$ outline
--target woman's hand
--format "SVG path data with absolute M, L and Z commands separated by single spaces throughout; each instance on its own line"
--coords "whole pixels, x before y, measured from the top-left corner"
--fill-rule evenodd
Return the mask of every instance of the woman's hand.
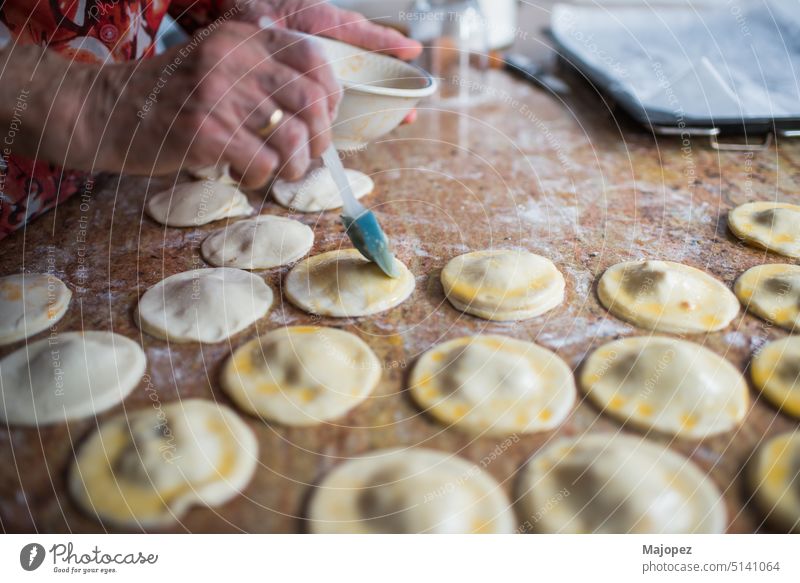
M 255 26 L 239 22 L 222 23 L 211 32 L 201 31 L 187 44 L 147 61 L 103 67 L 88 93 L 89 107 L 84 108 L 81 126 L 90 126 L 95 137 L 86 153 L 97 154 L 92 168 L 148 175 L 229 162 L 233 171 L 247 187 L 263 186 L 275 169 L 286 178 L 299 178 L 305 173 L 311 158 L 318 157 L 331 142 L 330 125 L 340 98 L 340 89 L 330 68 L 318 48 L 299 35 L 282 29 L 262 30 Z M 285 111 L 283 121 L 266 137 L 260 134 L 277 107 Z M 92 165 L 90 159 L 83 159 L 78 166 Z
M 267 17 L 275 26 L 328 37 L 373 51 L 380 51 L 404 60 L 410 60 L 416 58 L 422 50 L 420 43 L 405 36 L 396 30 L 371 22 L 358 13 L 342 9 L 321 0 L 224 0 L 223 4 L 233 14 L 233 18 L 258 24 L 262 17 Z

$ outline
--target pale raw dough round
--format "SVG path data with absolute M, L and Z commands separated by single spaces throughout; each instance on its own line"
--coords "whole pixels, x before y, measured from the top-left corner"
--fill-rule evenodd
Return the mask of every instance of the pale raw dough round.
M 189 169 L 189 173 L 195 178 L 199 180 L 213 180 L 238 186 L 239 183 L 230 176 L 230 164 L 226 163 L 220 163 L 222 164 L 205 166 L 200 168 Z
M 344 462 L 333 470 L 319 485 L 313 495 L 309 508 L 310 530 L 315 533 L 449 533 L 510 533 L 515 531 L 515 521 L 510 502 L 498 483 L 478 466 L 451 454 L 424 448 L 397 448 L 381 450 Z
M 743 204 L 732 210 L 728 216 L 728 223 L 731 230 L 738 237 L 755 246 L 769 250 L 782 255 L 800 259 L 800 206 L 786 203 L 766 202 L 762 201 Z
M 136 314 L 136 322 L 142 330 L 159 338 L 177 342 L 194 342 L 213 343 L 222 341 L 243 330 L 267 314 L 273 302 L 273 293 L 264 280 L 248 272 L 231 268 L 206 268 L 189 271 L 170 276 L 148 289 L 139 301 Z
M 202 243 L 201 250 L 204 258 L 212 265 L 245 269 L 267 269 L 288 264 L 301 258 L 309 252 L 313 244 L 314 236 L 313 231 L 302 223 L 288 218 L 270 215 L 261 215 L 255 218 L 239 221 L 211 233 Z
M 800 336 L 792 336 L 783 339 L 771 342 L 764 346 L 752 360 L 750 371 L 754 383 L 766 398 L 783 411 L 800 419 Z
M 518 498 L 523 530 L 527 532 L 552 533 L 658 534 L 723 533 L 727 525 L 725 506 L 718 490 L 711 480 L 688 460 L 675 452 L 644 440 L 621 434 L 588 434 L 578 438 L 560 438 L 532 457 L 520 473 Z
M 121 335 L 107 332 L 88 331 L 61 333 L 32 343 L 19 349 L 0 360 L 0 420 L 9 425 L 39 426 L 91 417 L 120 403 L 137 385 L 145 371 L 146 359 L 144 352 L 138 344 Z
M 285 282 L 285 292 L 288 299 L 299 308 L 309 313 L 337 317 L 355 317 L 375 314 L 391 309 L 406 300 L 414 290 L 415 278 L 404 264 L 395 258 L 395 268 L 399 275 L 396 279 L 386 276 L 377 265 L 367 260 L 355 249 L 344 249 L 324 253 L 305 259 L 290 271 Z
M 448 262 L 440 276 L 446 297 L 455 308 L 481 318 L 500 321 L 528 319 L 542 314 L 562 303 L 564 298 L 565 281 L 562 275 L 550 260 L 526 251 L 508 250 L 489 250 L 468 253 L 454 258 Z
M 742 274 L 736 282 L 734 289 L 737 296 L 747 310 L 768 321 L 792 332 L 796 330 L 800 333 L 800 266 L 784 264 L 770 264 L 753 267 Z
M 321 166 L 314 169 L 299 181 L 288 181 L 281 179 L 276 180 L 272 187 L 272 193 L 275 200 L 281 205 L 292 210 L 302 212 L 316 212 L 340 208 L 342 204 L 338 189 L 327 167 Z M 350 169 L 344 169 L 354 196 L 358 199 L 370 193 L 374 188 L 374 183 L 369 176 L 358 171 Z
M 577 395 L 571 369 L 554 353 L 533 343 L 497 335 L 478 335 L 459 338 L 442 343 L 425 353 L 416 365 L 410 379 L 410 391 L 418 405 L 443 423 L 456 426 L 476 435 L 505 435 L 550 430 L 560 425 L 569 413 Z
M 204 180 L 178 184 L 174 188 L 160 192 L 149 199 L 146 204 L 146 209 L 149 216 L 159 223 L 174 227 L 194 227 L 225 218 L 233 218 L 253 215 L 255 211 L 244 194 L 232 183 L 214 180 Z
M 715 331 L 725 328 L 738 313 L 739 304 L 735 296 L 725 285 L 701 270 L 675 262 L 650 260 L 619 263 L 607 269 L 598 283 L 598 295 L 601 302 L 612 314 L 635 325 L 649 330 L 679 334 Z
M 800 432 L 795 431 L 779 435 L 764 443 L 757 451 L 750 475 L 752 487 L 758 507 L 764 512 L 771 523 L 785 532 L 800 533 Z
M 702 438 L 732 430 L 741 422 L 747 411 L 749 403 L 747 384 L 737 369 L 722 357 L 698 344 L 669 337 L 652 336 L 627 338 L 605 344 L 590 355 L 585 364 L 580 379 L 580 384 L 591 400 L 607 412 L 623 422 L 629 422 L 640 427 L 688 438 Z
M 60 320 L 67 311 L 72 293 L 57 277 L 47 274 L 25 274 L 12 275 L 0 278 L 0 344 L 9 344 L 34 335 L 49 328 Z
M 381 375 L 381 365 L 374 353 L 359 337 L 339 329 L 311 326 L 300 326 L 276 329 L 239 347 L 225 365 L 222 375 L 222 387 L 241 409 L 268 420 L 291 426 L 313 426 L 342 416 L 367 398 L 376 387 Z
M 146 406 L 140 410 L 123 414 L 103 423 L 79 448 L 68 478 L 69 493 L 86 513 L 103 521 L 124 527 L 159 528 L 177 522 L 192 505 L 219 506 L 237 496 L 247 485 L 254 473 L 258 460 L 258 443 L 252 430 L 230 409 L 199 399 L 189 399 L 156 407 Z

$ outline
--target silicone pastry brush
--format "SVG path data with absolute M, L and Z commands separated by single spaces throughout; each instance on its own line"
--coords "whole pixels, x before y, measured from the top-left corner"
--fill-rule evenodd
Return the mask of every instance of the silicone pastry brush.
M 393 278 L 399 276 L 388 240 L 373 212 L 367 209 L 357 201 L 353 194 L 348 180 L 334 145 L 330 145 L 322 155 L 322 159 L 325 165 L 329 170 L 343 202 L 343 211 L 341 217 L 348 236 L 356 249 L 367 259 L 377 264 L 386 275 Z

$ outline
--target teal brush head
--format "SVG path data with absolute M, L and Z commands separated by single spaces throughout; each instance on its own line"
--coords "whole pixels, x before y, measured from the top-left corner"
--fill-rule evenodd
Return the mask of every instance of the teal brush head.
M 367 259 L 376 263 L 383 272 L 390 277 L 398 277 L 399 273 L 395 264 L 395 260 L 390 248 L 388 240 L 376 218 L 373 212 L 365 210 L 356 218 L 344 215 L 341 216 L 347 234 L 356 249 Z

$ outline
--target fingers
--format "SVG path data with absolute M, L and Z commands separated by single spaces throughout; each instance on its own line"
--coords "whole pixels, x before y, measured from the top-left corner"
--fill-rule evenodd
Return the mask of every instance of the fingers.
M 268 60 L 254 73 L 264 94 L 269 96 L 285 113 L 306 125 L 306 140 L 302 147 L 310 150 L 310 157 L 319 157 L 331 141 L 331 116 L 328 110 L 326 90 L 318 83 L 302 75 L 296 71 L 278 62 Z M 262 119 L 266 120 L 272 111 L 264 111 Z
M 416 109 L 412 109 L 405 117 L 402 121 L 402 124 L 410 124 L 416 121 L 418 114 Z
M 272 148 L 264 144 L 263 140 L 245 131 L 239 131 L 226 146 L 222 159 L 230 164 L 232 177 L 240 181 L 245 188 L 259 188 L 265 186 L 279 164 L 279 156 Z
M 358 13 L 341 9 L 327 4 L 320 4 L 312 10 L 303 10 L 286 17 L 290 27 L 310 33 L 329 37 L 371 50 L 384 52 L 404 60 L 414 59 L 421 53 L 422 47 L 420 43 L 405 36 L 396 30 L 373 23 Z
M 297 180 L 303 177 L 310 165 L 311 157 L 308 145 L 309 139 L 307 126 L 299 119 L 290 117 L 284 120 L 280 124 L 267 140 L 267 144 L 276 150 L 280 156 L 281 164 L 278 168 L 278 176 L 290 180 Z
M 324 90 L 324 102 L 327 106 L 330 119 L 334 119 L 342 94 L 342 90 L 322 50 L 314 40 L 291 32 L 277 29 L 268 29 L 262 33 L 272 58 L 303 75 L 308 79 L 317 83 Z

